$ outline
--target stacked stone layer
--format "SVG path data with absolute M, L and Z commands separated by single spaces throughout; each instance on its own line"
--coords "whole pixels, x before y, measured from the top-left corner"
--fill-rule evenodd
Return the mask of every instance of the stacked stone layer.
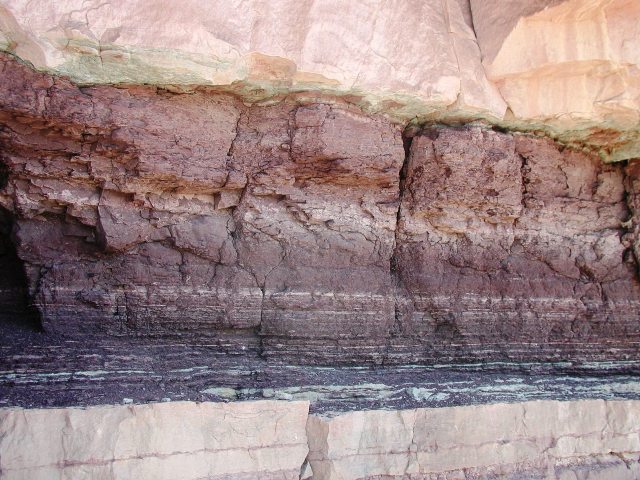
M 6 56 L 2 58 L 0 108 L 3 184 L 0 202 L 14 223 L 12 235 L 27 275 L 31 297 L 46 330 L 85 339 L 105 335 L 144 336 L 211 345 L 223 351 L 256 350 L 267 358 L 326 363 L 401 363 L 485 359 L 538 360 L 622 360 L 637 357 L 640 303 L 634 248 L 637 253 L 636 165 L 604 165 L 594 156 L 563 149 L 546 139 L 512 135 L 476 127 L 405 130 L 382 117 L 366 115 L 348 103 L 305 103 L 292 98 L 272 106 L 246 106 L 234 97 L 204 90 L 178 95 L 152 87 L 82 87 L 36 72 Z
M 632 0 L 411 0 L 381 4 L 364 2 L 346 6 L 340 0 L 295 1 L 232 0 L 207 4 L 193 0 L 183 1 L 179 9 L 150 0 L 69 0 L 54 3 L 44 0 L 0 1 L 0 50 L 13 54 L 41 71 L 67 76 L 81 84 L 151 84 L 186 92 L 205 85 L 236 93 L 248 102 L 281 100 L 293 91 L 314 99 L 323 94 L 347 98 L 369 112 L 377 112 L 405 122 L 415 119 L 454 122 L 477 120 L 519 131 L 543 131 L 564 143 L 597 150 L 604 159 L 615 161 L 639 157 L 640 85 L 638 71 L 640 57 L 639 4 Z
M 640 476 L 639 409 L 637 401 L 552 401 L 390 411 L 361 411 L 326 416 L 308 415 L 308 402 L 259 401 L 223 404 L 182 402 L 144 405 L 104 406 L 85 409 L 0 409 L 0 471 L 4 480 L 148 478 L 189 480 L 272 479 L 340 480 L 385 479 L 429 480 L 433 479 L 542 478 L 551 480 L 609 478 L 632 480 Z

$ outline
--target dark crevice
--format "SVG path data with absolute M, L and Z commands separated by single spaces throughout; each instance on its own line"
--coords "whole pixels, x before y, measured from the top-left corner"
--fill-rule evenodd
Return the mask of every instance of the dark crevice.
M 30 302 L 28 294 L 28 281 L 26 277 L 22 260 L 18 257 L 12 236 L 14 226 L 12 215 L 6 210 L 0 207 L 0 329 L 38 332 L 42 331 L 42 326 L 38 311 Z M 2 336 L 8 336 L 10 332 L 6 331 Z
M 391 274 L 395 277 L 397 274 L 397 252 L 399 236 L 398 235 L 402 212 L 401 213 L 403 199 L 406 186 L 406 179 L 411 151 L 411 147 L 413 139 L 413 135 L 407 133 L 406 129 L 402 137 L 405 155 L 404 156 L 403 164 L 399 171 L 399 188 L 398 207 L 396 212 L 395 233 L 393 252 L 390 261 L 390 268 Z
M 305 478 L 310 478 L 306 476 L 302 477 L 308 472 L 306 471 L 310 468 L 309 465 L 309 455 L 308 453 L 301 465 L 299 472 L 299 480 L 301 480 Z
M 406 186 L 406 179 L 411 151 L 411 146 L 415 132 L 406 128 L 402 136 L 404 151 L 404 157 L 402 166 L 399 171 L 399 191 L 394 234 L 394 241 L 392 254 L 390 258 L 390 269 L 394 299 L 394 316 L 393 323 L 390 329 L 387 342 L 382 360 L 383 366 L 387 359 L 391 340 L 395 336 L 402 335 L 402 298 L 405 297 L 403 283 L 399 273 L 398 257 L 399 237 L 399 231 L 402 213 L 402 206 L 403 198 Z
M 638 195 L 634 183 L 635 174 L 640 160 L 634 160 L 630 161 L 625 161 L 621 166 L 621 170 L 623 175 L 624 195 L 624 203 L 627 209 L 627 220 L 621 223 L 621 241 L 625 247 L 622 262 L 633 264 L 636 280 L 640 281 L 640 259 L 638 255 L 640 250 L 637 246 L 639 241 L 640 227 L 638 224 L 638 211 L 640 207 L 638 204 Z
M 7 166 L 4 163 L 0 162 L 0 190 L 4 189 L 6 186 L 8 182 L 9 174 L 9 170 Z
M 527 207 L 526 203 L 528 198 L 528 188 L 530 168 L 528 165 L 527 158 L 523 155 L 516 151 L 516 156 L 520 158 L 521 164 L 520 170 L 521 172 L 521 200 L 522 210 L 521 215 L 524 214 Z

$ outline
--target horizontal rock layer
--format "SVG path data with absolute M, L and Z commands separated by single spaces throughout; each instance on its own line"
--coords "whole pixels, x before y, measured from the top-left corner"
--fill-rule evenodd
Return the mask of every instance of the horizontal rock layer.
M 640 473 L 640 449 L 638 424 L 640 407 L 637 401 L 599 401 L 566 402 L 546 401 L 445 408 L 386 411 L 361 411 L 329 416 L 307 415 L 308 403 L 267 401 L 220 404 L 183 402 L 145 405 L 105 406 L 82 409 L 0 409 L 0 471 L 5 479 L 105 479 L 146 478 L 169 479 L 285 479 L 344 480 L 389 478 L 418 479 L 507 478 L 584 479 L 598 478 L 635 479 Z
M 415 119 L 455 122 L 479 119 L 511 129 L 542 131 L 566 143 L 598 150 L 607 161 L 639 157 L 640 111 L 638 4 L 632 0 L 445 0 L 389 2 L 359 2 L 348 7 L 336 0 L 298 1 L 217 1 L 208 5 L 192 0 L 182 2 L 180 9 L 158 7 L 154 0 L 70 0 L 54 3 L 43 0 L 5 0 L 0 3 L 0 49 L 11 53 L 42 71 L 67 76 L 80 84 L 152 84 L 182 91 L 205 85 L 240 94 L 245 101 L 275 101 L 291 93 L 303 93 L 312 100 L 326 94 L 343 96 L 366 110 L 406 122 Z
M 585 401 L 581 402 L 532 402 L 435 409 L 423 409 L 396 411 L 364 411 L 347 413 L 331 418 L 310 416 L 307 426 L 310 452 L 308 457 L 315 479 L 471 479 L 504 478 L 576 479 L 599 478 L 634 479 L 640 475 L 638 432 L 638 402 Z
M 219 480 L 242 479 L 298 479 L 301 466 L 308 451 L 305 430 L 308 406 L 305 402 L 262 401 L 230 404 L 186 402 L 123 406 L 104 406 L 87 409 L 71 409 L 32 410 L 0 409 L 0 471 L 3 479 L 21 480 L 154 478 L 160 480 L 191 480 L 202 479 Z
M 640 292 L 633 249 L 638 246 L 635 163 L 605 167 L 593 156 L 563 149 L 549 140 L 480 129 L 443 127 L 404 132 L 383 117 L 368 116 L 348 104 L 303 103 L 293 99 L 269 106 L 246 106 L 234 97 L 201 90 L 190 94 L 174 94 L 151 87 L 80 87 L 29 69 L 3 56 L 0 126 L 0 157 L 5 171 L 0 203 L 15 222 L 12 235 L 27 275 L 30 293 L 47 331 L 89 340 L 103 335 L 155 337 L 159 341 L 181 340 L 233 352 L 255 350 L 267 358 L 324 363 L 397 363 L 482 360 L 622 360 L 638 356 Z

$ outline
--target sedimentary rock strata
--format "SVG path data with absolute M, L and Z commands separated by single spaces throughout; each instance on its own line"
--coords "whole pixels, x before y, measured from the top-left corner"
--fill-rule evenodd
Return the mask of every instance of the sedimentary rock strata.
M 623 184 L 624 170 L 615 166 L 604 166 L 595 158 L 559 148 L 550 141 L 474 129 L 432 129 L 414 137 L 406 169 L 397 237 L 397 272 L 406 296 L 398 296 L 402 304 L 399 309 L 402 331 L 421 345 L 418 351 L 437 345 L 484 345 L 485 355 L 492 356 L 496 350 L 518 356 L 533 348 L 550 360 L 570 347 L 572 355 L 602 355 L 615 344 L 637 345 L 638 287 L 634 272 L 636 262 L 629 248 L 630 238 L 621 224 L 629 217 Z M 411 355 L 399 345 L 399 356 Z M 626 352 L 634 356 L 636 346 Z
M 1 200 L 12 221 L 18 256 L 24 261 L 30 292 L 47 331 L 88 338 L 103 335 L 141 335 L 215 345 L 225 350 L 252 349 L 269 358 L 348 362 L 398 363 L 471 359 L 625 359 L 637 354 L 640 295 L 632 244 L 638 245 L 633 218 L 635 178 L 634 166 L 604 165 L 594 156 L 563 149 L 549 140 L 508 134 L 475 127 L 436 127 L 407 132 L 382 117 L 372 117 L 345 103 L 303 103 L 294 98 L 274 105 L 246 106 L 233 97 L 206 91 L 178 95 L 153 88 L 79 87 L 31 70 L 4 56 L 2 104 L 2 160 L 6 174 Z
M 627 359 L 637 354 L 640 293 L 632 245 L 637 243 L 633 222 L 634 166 L 604 165 L 594 156 L 565 149 L 546 139 L 514 135 L 476 127 L 433 127 L 403 132 L 400 126 L 341 102 L 307 103 L 294 98 L 272 105 L 246 106 L 234 97 L 204 90 L 180 95 L 149 87 L 81 87 L 34 71 L 4 56 L 2 104 L 2 162 L 7 173 L 0 199 L 15 223 L 12 234 L 28 278 L 31 296 L 47 331 L 88 338 L 104 335 L 142 335 L 202 342 L 233 351 L 249 348 L 269 358 L 325 362 L 398 363 L 482 359 Z
M 397 2 L 305 0 L 198 2 L 0 0 L 0 477 L 11 479 L 397 479 L 420 480 L 511 478 L 578 480 L 640 478 L 640 379 L 640 146 L 639 4 L 636 0 L 410 0 Z
M 300 92 L 312 99 L 320 92 L 343 96 L 368 111 L 382 113 L 404 122 L 414 119 L 452 121 L 482 119 L 507 128 L 544 132 L 567 143 L 592 148 L 611 161 L 638 157 L 639 65 L 638 3 L 633 0 L 511 0 L 507 3 L 483 0 L 441 0 L 390 2 L 358 2 L 352 5 L 333 0 L 307 2 L 280 0 L 266 4 L 260 1 L 182 2 L 179 7 L 149 0 L 123 1 L 76 0 L 63 2 L 13 0 L 0 3 L 0 50 L 12 53 L 42 71 L 68 76 L 80 84 L 143 84 L 166 85 L 179 90 L 193 90 L 194 86 L 209 85 L 235 92 L 250 101 L 282 98 L 291 92 Z

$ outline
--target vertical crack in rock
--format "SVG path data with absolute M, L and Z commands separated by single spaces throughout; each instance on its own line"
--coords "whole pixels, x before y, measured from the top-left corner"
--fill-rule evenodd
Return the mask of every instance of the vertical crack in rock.
M 247 198 L 250 192 L 253 181 L 252 173 L 245 165 L 240 162 L 243 168 L 241 173 L 244 177 L 244 184 L 242 188 L 236 205 L 231 208 L 231 213 L 230 217 L 227 221 L 226 229 L 236 256 L 236 265 L 253 279 L 255 285 L 260 291 L 260 299 L 258 317 L 258 324 L 251 329 L 257 341 L 256 351 L 258 356 L 262 357 L 264 353 L 264 344 L 261 330 L 264 320 L 265 282 L 266 284 L 266 278 L 261 282 L 251 265 L 245 265 L 240 246 L 238 244 L 238 235 L 244 224 L 243 213 L 243 209 L 247 204 Z M 241 134 L 241 127 L 243 122 L 247 122 L 250 115 L 250 110 L 242 109 L 239 114 L 235 126 L 235 134 L 226 155 L 226 168 L 227 174 L 224 185 L 228 185 L 233 171 L 235 171 L 237 159 L 234 157 Z M 233 221 L 234 225 L 233 231 L 228 228 L 229 221 Z M 232 167 L 229 166 L 231 161 Z
M 298 476 L 299 480 L 308 480 L 312 478 L 311 465 L 310 467 L 309 458 L 310 451 L 304 459 L 300 467 L 299 474 Z M 307 437 L 307 447 L 309 450 L 309 440 Z M 307 417 L 307 423 L 308 421 L 308 415 Z
M 524 213 L 527 207 L 526 203 L 528 198 L 528 188 L 529 176 L 528 178 L 529 169 L 526 157 L 520 153 L 516 151 L 515 153 L 521 162 L 520 173 L 521 171 L 521 202 L 522 210 L 519 215 L 515 220 L 515 225 L 517 225 L 518 220 Z
M 7 186 L 9 179 L 9 169 L 1 160 L 0 163 L 0 190 L 2 190 Z M 0 132 L 3 128 L 2 125 L 1 127 L 0 125 Z
M 625 253 L 627 257 L 625 260 L 635 262 L 637 277 L 640 281 L 640 159 L 636 159 L 625 162 L 622 168 L 624 179 L 624 195 L 625 203 L 628 209 L 628 218 L 620 225 L 625 233 L 622 236 L 621 241 L 626 248 Z
M 237 263 L 239 267 L 252 277 L 256 287 L 260 290 L 259 316 L 259 323 L 253 329 L 258 342 L 257 351 L 258 356 L 264 357 L 264 337 L 262 334 L 262 330 L 264 323 L 264 308 L 266 292 L 266 282 L 268 274 L 260 281 L 258 275 L 250 265 L 245 265 L 239 250 L 236 244 L 237 238 L 234 233 L 232 239 L 238 258 Z M 249 193 L 251 180 L 249 178 L 245 187 L 242 191 L 238 205 L 233 210 L 233 214 L 240 213 L 238 209 L 246 203 L 246 197 Z M 243 224 L 242 219 L 234 217 L 239 224 Z
M 399 179 L 398 182 L 398 205 L 396 213 L 393 244 L 389 264 L 389 271 L 392 281 L 394 308 L 394 320 L 386 339 L 385 350 L 382 359 L 383 366 L 388 360 L 389 352 L 393 338 L 402 334 L 403 326 L 402 327 L 403 320 L 402 303 L 408 301 L 406 289 L 404 289 L 403 283 L 399 272 L 398 255 L 398 250 L 400 246 L 401 240 L 399 231 L 401 226 L 402 216 L 403 201 L 405 190 L 406 177 L 409 166 L 413 136 L 415 133 L 414 129 L 407 127 L 403 130 L 402 137 L 404 152 L 404 157 L 403 162 L 398 172 Z

